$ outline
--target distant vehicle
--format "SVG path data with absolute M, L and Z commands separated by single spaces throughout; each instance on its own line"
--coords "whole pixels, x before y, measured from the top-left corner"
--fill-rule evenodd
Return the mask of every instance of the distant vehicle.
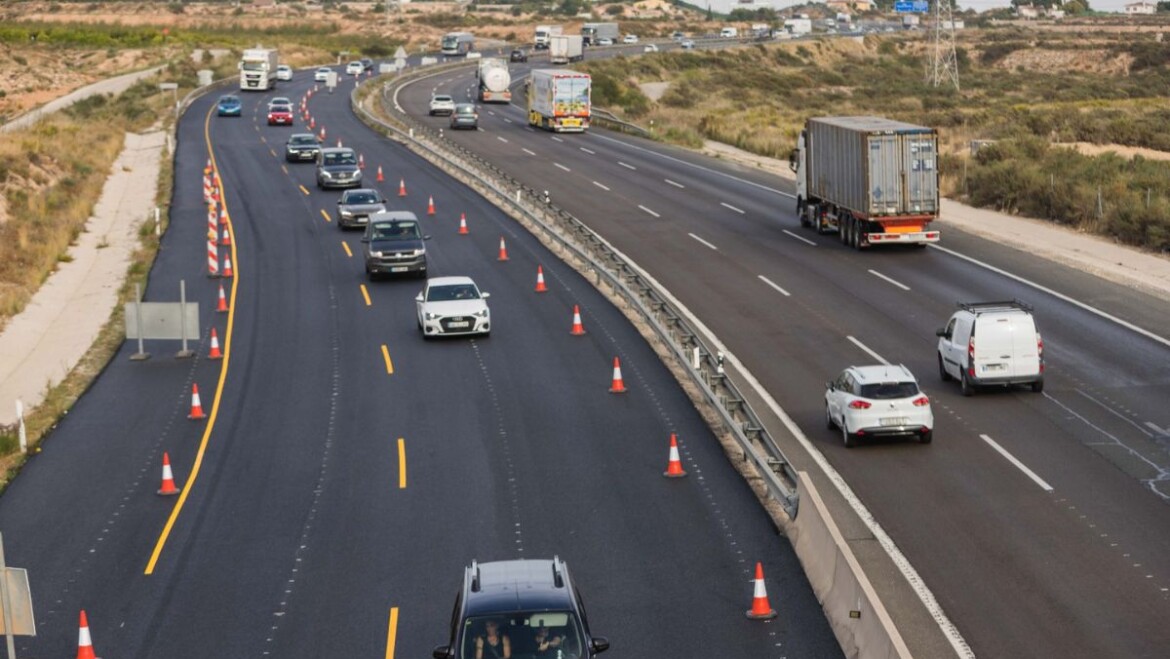
M 429 116 L 444 115 L 449 115 L 455 110 L 455 103 L 453 97 L 446 95 L 437 95 L 432 96 L 429 107 Z
M 883 244 L 925 245 L 938 242 L 941 233 L 929 225 L 939 216 L 938 137 L 936 129 L 870 116 L 855 117 L 809 117 L 790 156 L 790 167 L 796 174 L 797 213 L 802 226 L 811 227 L 819 233 L 836 232 L 844 244 L 860 249 Z
M 465 56 L 474 49 L 475 38 L 471 33 L 465 32 L 452 32 L 444 35 L 441 40 L 441 53 L 445 56 Z
M 321 189 L 332 188 L 357 187 L 361 185 L 362 173 L 358 165 L 358 158 L 353 149 L 346 147 L 338 148 L 322 148 L 318 155 L 316 177 L 317 187 Z
M 291 134 L 286 143 L 285 154 L 285 158 L 287 162 L 310 161 L 316 161 L 320 148 L 320 143 L 316 135 L 309 133 Z
M 604 37 L 602 38 L 598 38 L 595 43 L 598 46 L 612 46 L 614 43 L 613 39 Z
M 365 226 L 368 222 L 370 215 L 387 210 L 385 206 L 387 201 L 377 190 L 366 188 L 344 190 L 337 203 L 337 222 L 339 229 L 358 228 Z
M 463 128 L 478 129 L 478 114 L 475 104 L 457 104 L 450 117 L 449 125 L 452 130 Z
M 579 591 L 564 561 L 555 556 L 553 559 L 528 559 L 479 563 L 474 561 L 464 571 L 461 588 L 457 591 L 447 645 L 435 648 L 432 655 L 437 659 L 472 658 L 476 656 L 476 640 L 487 621 L 492 620 L 501 625 L 498 633 L 511 639 L 533 639 L 545 628 L 551 638 L 559 639 L 559 647 L 552 655 L 567 658 L 590 659 L 610 648 L 607 638 L 592 635 Z M 532 656 L 513 652 L 512 657 Z
M 319 67 L 314 73 L 314 82 L 326 82 L 330 73 L 332 73 L 332 69 L 327 67 Z
M 276 72 L 277 81 L 291 81 L 293 77 L 293 71 L 291 67 L 287 65 L 278 65 Z
M 648 53 L 659 52 L 659 47 L 655 44 L 647 44 L 643 46 L 643 52 Z
M 490 310 L 486 301 L 491 295 L 481 291 L 470 277 L 458 276 L 428 278 L 424 289 L 415 297 L 418 327 L 425 338 L 441 336 L 472 334 L 489 335 L 491 330 Z
M 679 43 L 682 49 L 694 49 L 695 45 L 694 41 L 690 39 L 685 39 Z
M 242 105 L 241 100 L 237 95 L 222 95 L 218 100 L 217 105 L 217 116 L 241 116 L 242 110 Z
M 929 399 L 920 389 L 916 379 L 905 366 L 876 365 L 872 366 L 851 366 L 826 385 L 825 400 L 826 426 L 840 429 L 845 447 L 851 448 L 865 437 L 911 437 L 924 444 L 932 442 L 934 420 Z
M 620 35 L 620 31 L 618 23 L 609 22 L 605 23 L 586 23 L 582 26 L 580 34 L 583 38 L 585 45 L 603 45 L 598 42 L 603 39 L 608 39 L 611 46 L 614 39 L 618 39 Z
M 969 397 L 981 385 L 999 385 L 1028 384 L 1035 393 L 1043 392 L 1044 382 L 1043 342 L 1034 320 L 1031 307 L 1017 300 L 1005 302 L 961 303 L 944 328 L 938 329 L 938 363 L 940 378 L 944 381 L 959 380 L 962 394 Z
M 361 75 L 364 71 L 364 67 L 360 61 L 352 61 L 347 64 L 345 71 L 347 75 Z
M 679 41 L 686 38 L 686 34 L 681 31 L 675 31 L 671 36 L 672 40 Z
M 528 55 L 526 51 L 518 48 L 519 49 L 513 49 L 510 54 L 510 58 L 509 58 L 511 62 L 528 62 Z
M 628 34 L 621 40 L 625 44 L 635 44 L 639 42 L 639 37 L 635 34 Z
M 549 46 L 549 60 L 551 64 L 563 64 L 580 61 L 584 58 L 583 36 L 579 35 L 559 35 L 551 38 Z
M 362 58 L 359 60 L 362 65 L 364 71 L 372 71 L 374 64 L 373 60 L 369 58 Z
M 793 36 L 800 36 L 812 33 L 812 23 L 811 19 L 805 18 L 793 18 L 784 20 L 784 27 L 787 32 Z
M 551 37 L 563 34 L 563 27 L 559 25 L 536 25 L 534 32 L 534 49 L 540 50 L 549 48 L 549 41 Z
M 383 211 L 371 216 L 366 226 L 366 231 L 362 239 L 367 277 L 372 280 L 384 274 L 414 274 L 421 277 L 427 273 L 427 261 L 424 241 L 430 239 L 430 235 L 424 235 L 416 216 L 410 211 Z
M 482 53 L 477 51 L 473 51 L 466 54 L 466 59 L 471 60 L 478 59 L 482 59 Z
M 292 106 L 288 104 L 270 104 L 267 115 L 267 125 L 274 125 L 292 126 L 294 120 Z
M 494 102 L 511 103 L 512 93 L 510 89 L 511 79 L 507 64 L 502 58 L 485 58 L 480 60 L 477 71 L 478 85 L 477 96 L 480 101 L 485 103 Z
M 277 80 L 278 56 L 278 51 L 274 49 L 255 48 L 243 50 L 239 64 L 240 76 L 240 90 L 267 90 L 275 88 Z
M 722 38 L 734 38 L 738 37 L 738 29 L 735 27 L 725 27 L 720 30 L 719 37 Z
M 528 124 L 556 132 L 586 132 L 591 118 L 591 78 L 589 74 L 559 69 L 537 69 L 532 71 L 528 88 Z

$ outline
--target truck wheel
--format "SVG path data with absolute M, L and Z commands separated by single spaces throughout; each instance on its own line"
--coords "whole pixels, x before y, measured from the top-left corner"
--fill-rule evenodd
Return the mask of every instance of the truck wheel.
M 849 235 L 854 221 L 852 216 L 847 215 L 838 219 L 838 233 L 840 241 L 843 245 L 849 245 Z
M 796 205 L 796 211 L 801 227 L 808 227 L 808 221 L 806 216 L 806 212 L 804 200 L 798 197 Z
M 852 228 L 850 236 L 850 245 L 855 249 L 861 250 L 861 234 L 862 228 L 860 222 L 855 222 Z

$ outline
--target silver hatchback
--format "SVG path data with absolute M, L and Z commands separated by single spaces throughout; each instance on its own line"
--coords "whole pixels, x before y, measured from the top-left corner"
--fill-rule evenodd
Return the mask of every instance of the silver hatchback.
M 387 201 L 377 190 L 365 188 L 344 190 L 337 203 L 337 224 L 340 229 L 359 228 L 367 224 L 370 216 L 376 213 L 385 211 Z

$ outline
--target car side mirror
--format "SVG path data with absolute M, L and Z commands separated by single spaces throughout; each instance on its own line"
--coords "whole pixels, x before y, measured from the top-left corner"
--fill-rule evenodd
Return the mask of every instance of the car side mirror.
M 482 299 L 486 299 L 490 298 L 490 293 L 481 291 L 481 297 Z
M 360 242 L 365 243 L 369 243 L 370 241 L 370 239 L 368 237 L 364 236 L 360 239 Z
M 424 235 L 423 240 L 430 240 L 432 236 L 430 235 Z
M 936 336 L 941 337 L 945 337 L 947 336 L 946 329 L 944 328 L 940 328 L 935 331 Z
M 421 292 L 415 297 L 415 301 L 420 303 L 424 301 L 423 293 Z
M 434 649 L 432 654 L 435 659 L 453 659 L 453 654 L 449 646 L 436 646 Z
M 342 205 L 342 201 L 340 199 L 336 202 L 338 206 Z
M 834 391 L 836 390 L 835 383 L 833 382 L 827 382 L 826 384 L 826 388 L 830 391 Z
M 593 637 L 591 640 L 591 648 L 594 653 L 599 653 L 609 649 L 609 642 L 607 638 L 603 637 Z

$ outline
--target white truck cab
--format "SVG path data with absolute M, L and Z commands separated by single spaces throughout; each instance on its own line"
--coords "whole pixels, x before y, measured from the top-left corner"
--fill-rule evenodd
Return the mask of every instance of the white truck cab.
M 938 330 L 938 362 L 940 378 L 944 381 L 959 380 L 963 396 L 971 396 L 980 385 L 1029 384 L 1033 392 L 1042 392 L 1044 383 L 1043 342 L 1034 320 L 1031 307 L 1017 300 L 1002 302 L 961 303 L 946 325 Z

